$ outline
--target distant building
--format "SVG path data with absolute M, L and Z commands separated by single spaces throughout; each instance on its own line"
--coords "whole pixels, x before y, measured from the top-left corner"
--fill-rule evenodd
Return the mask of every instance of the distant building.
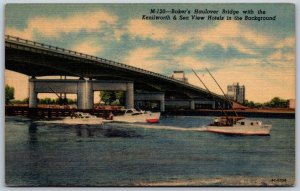
M 174 71 L 172 77 L 173 78 L 187 83 L 188 81 L 188 80 L 185 76 L 185 75 L 184 71 Z
M 291 109 L 295 109 L 295 99 L 289 99 L 288 102 L 288 107 Z
M 244 103 L 245 99 L 245 87 L 244 85 L 240 86 L 239 83 L 235 83 L 231 85 L 228 85 L 227 88 L 227 94 L 228 98 L 239 103 Z

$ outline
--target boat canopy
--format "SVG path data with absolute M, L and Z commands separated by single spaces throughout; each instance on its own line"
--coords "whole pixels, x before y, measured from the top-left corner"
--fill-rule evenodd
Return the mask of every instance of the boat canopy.
M 234 116 L 219 116 L 221 117 L 216 117 L 214 120 L 214 124 L 212 125 L 221 126 L 232 126 L 230 125 L 236 124 L 236 122 L 242 119 L 244 119 L 244 117 Z

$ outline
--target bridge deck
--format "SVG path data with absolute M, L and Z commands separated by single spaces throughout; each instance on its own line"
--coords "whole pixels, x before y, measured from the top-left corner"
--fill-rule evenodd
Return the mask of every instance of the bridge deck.
M 99 57 L 93 56 L 70 50 L 33 41 L 7 35 L 5 35 L 6 59 L 5 68 L 11 70 L 29 75 L 44 76 L 48 71 L 49 75 L 57 74 L 58 75 L 64 75 L 68 74 L 74 76 L 101 79 L 104 75 L 109 75 L 109 77 L 120 76 L 128 80 L 132 80 L 136 83 L 144 83 L 156 88 L 159 87 L 161 91 L 174 90 L 185 92 L 187 92 L 196 96 L 201 95 L 205 97 L 210 97 L 209 92 L 202 88 L 164 75 L 128 65 Z M 215 98 L 221 100 L 225 100 L 224 97 L 214 93 Z M 20 55 L 16 56 L 17 52 L 18 49 Z M 26 64 L 22 64 L 23 60 L 27 62 Z

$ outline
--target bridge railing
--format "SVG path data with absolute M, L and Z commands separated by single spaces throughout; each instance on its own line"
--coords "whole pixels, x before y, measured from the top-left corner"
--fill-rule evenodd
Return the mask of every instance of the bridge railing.
M 126 69 L 139 72 L 153 76 L 165 79 L 166 80 L 171 81 L 199 90 L 206 92 L 208 92 L 206 90 L 188 83 L 189 82 L 184 82 L 164 75 L 146 70 L 128 65 L 110 60 L 90 55 L 62 48 L 37 42 L 8 35 L 5 35 L 5 40 L 18 41 L 16 42 L 36 47 L 38 47 L 53 51 L 70 55 L 76 56 L 87 59 L 98 61 L 101 63 L 104 63 L 108 65 Z M 220 96 L 218 95 L 216 94 L 216 96 Z

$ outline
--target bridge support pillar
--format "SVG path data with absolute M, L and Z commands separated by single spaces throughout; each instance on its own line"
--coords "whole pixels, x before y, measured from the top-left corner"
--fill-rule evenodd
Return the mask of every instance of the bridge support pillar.
M 160 104 L 160 108 L 155 108 L 155 109 L 159 109 L 161 111 L 165 111 L 165 94 L 162 92 L 137 92 L 135 95 L 135 101 L 142 103 L 144 102 L 144 104 L 148 101 L 153 102 L 153 101 L 161 103 Z M 152 109 L 154 108 L 141 108 L 144 109 Z M 142 104 L 142 107 L 145 107 L 145 105 Z
M 190 108 L 191 110 L 195 110 L 195 102 L 196 101 L 192 100 L 190 102 Z
M 165 102 L 164 95 L 163 95 L 160 101 L 160 111 L 163 112 L 165 111 Z
M 128 109 L 133 108 L 134 106 L 134 87 L 133 83 L 127 83 L 126 86 L 127 87 L 126 90 L 126 95 L 125 108 Z
M 92 80 L 87 80 L 86 83 L 86 108 L 89 109 L 93 109 L 94 98 L 93 87 Z
M 36 108 L 37 106 L 37 94 L 35 90 L 35 82 L 30 80 L 29 81 L 29 108 Z
M 90 80 L 83 80 L 79 82 L 78 83 L 77 101 L 78 109 L 92 109 L 93 107 L 93 100 L 94 100 L 93 96 L 92 81 Z
M 216 101 L 213 101 L 212 106 L 213 109 L 216 109 Z

